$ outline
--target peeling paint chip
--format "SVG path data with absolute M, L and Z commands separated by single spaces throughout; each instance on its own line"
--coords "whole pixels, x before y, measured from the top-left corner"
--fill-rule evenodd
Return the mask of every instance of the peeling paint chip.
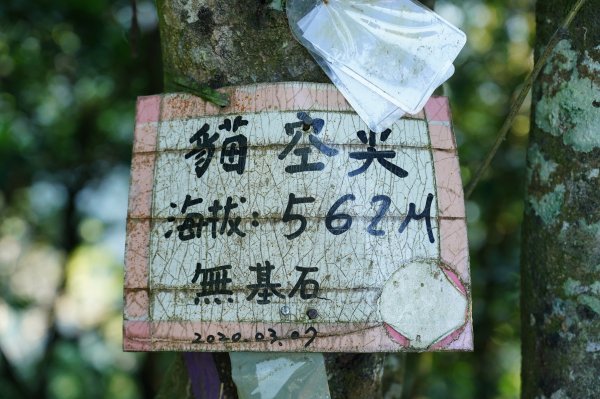
M 232 105 L 221 109 L 189 94 L 170 94 L 138 98 L 127 228 L 124 325 L 124 349 L 130 351 L 245 351 L 384 352 L 450 350 L 472 350 L 470 279 L 463 193 L 447 98 L 431 97 L 423 113 L 403 118 L 381 134 L 369 131 L 334 86 L 325 84 L 278 83 L 225 88 Z

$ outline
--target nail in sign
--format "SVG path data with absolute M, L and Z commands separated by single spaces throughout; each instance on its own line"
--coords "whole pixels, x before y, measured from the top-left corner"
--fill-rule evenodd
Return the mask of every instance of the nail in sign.
M 463 193 L 447 98 L 430 98 L 423 113 L 402 119 L 384 132 L 370 132 L 334 86 L 325 84 L 277 83 L 228 88 L 232 105 L 221 109 L 186 93 L 144 97 L 138 99 L 127 227 L 124 327 L 124 349 L 132 351 L 265 351 L 372 352 L 472 350 L 470 278 Z

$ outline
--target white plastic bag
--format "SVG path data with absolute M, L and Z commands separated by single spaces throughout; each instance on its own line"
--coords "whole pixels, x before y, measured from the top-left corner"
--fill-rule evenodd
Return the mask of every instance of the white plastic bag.
M 405 113 L 418 113 L 435 89 L 451 76 L 454 71 L 452 63 L 466 42 L 465 34 L 424 6 L 409 0 L 288 0 L 286 7 L 291 28 L 295 36 L 311 53 L 333 82 L 372 130 L 381 132 Z
M 295 398 L 312 399 L 329 399 L 330 395 L 324 361 L 323 353 L 296 353 L 232 352 L 230 354 L 233 381 L 236 383 L 239 399 L 291 399 Z

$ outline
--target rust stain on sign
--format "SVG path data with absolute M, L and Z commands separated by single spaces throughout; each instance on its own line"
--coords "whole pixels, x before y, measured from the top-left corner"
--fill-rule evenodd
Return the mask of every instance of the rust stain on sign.
M 124 327 L 124 350 L 377 352 L 451 350 L 472 350 L 470 277 L 463 193 L 447 98 L 432 97 L 422 113 L 404 118 L 382 133 L 370 132 L 334 86 L 325 84 L 283 83 L 224 88 L 231 97 L 231 106 L 221 109 L 189 94 L 170 94 L 138 98 L 127 228 Z

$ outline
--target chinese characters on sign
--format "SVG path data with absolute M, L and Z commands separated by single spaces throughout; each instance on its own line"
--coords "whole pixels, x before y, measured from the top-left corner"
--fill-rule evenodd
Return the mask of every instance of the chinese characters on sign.
M 219 111 L 189 95 L 168 95 L 143 98 L 138 105 L 129 213 L 125 291 L 125 348 L 131 350 L 218 350 L 349 351 L 468 350 L 471 344 L 469 275 L 463 200 L 455 148 L 445 99 L 431 99 L 424 116 L 403 119 L 382 133 L 369 131 L 332 86 L 288 84 L 233 87 L 234 106 Z

